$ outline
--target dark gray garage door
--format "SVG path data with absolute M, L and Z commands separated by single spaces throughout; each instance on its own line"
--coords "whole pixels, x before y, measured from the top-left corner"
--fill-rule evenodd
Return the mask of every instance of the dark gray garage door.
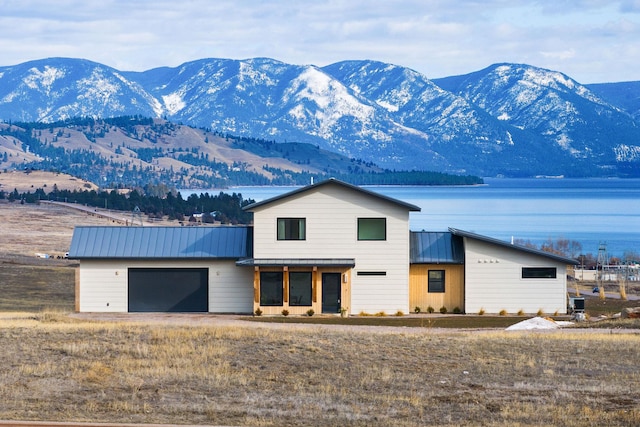
M 204 268 L 131 268 L 128 272 L 128 312 L 208 312 L 208 269 Z

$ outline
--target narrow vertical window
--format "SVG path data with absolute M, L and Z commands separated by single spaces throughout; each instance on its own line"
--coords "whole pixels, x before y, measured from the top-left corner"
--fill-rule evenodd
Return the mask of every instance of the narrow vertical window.
M 260 272 L 260 306 L 283 306 L 283 272 Z
M 306 240 L 306 222 L 305 218 L 277 218 L 277 240 Z
M 445 293 L 445 270 L 428 270 L 428 293 Z
M 289 302 L 290 306 L 312 306 L 312 272 L 289 272 Z

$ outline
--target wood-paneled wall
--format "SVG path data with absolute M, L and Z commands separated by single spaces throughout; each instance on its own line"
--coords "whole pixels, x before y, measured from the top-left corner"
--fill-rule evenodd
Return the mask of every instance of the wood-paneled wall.
M 434 264 L 412 264 L 410 267 L 410 281 L 409 285 L 410 307 L 412 313 L 416 307 L 420 307 L 422 312 L 426 312 L 430 305 L 437 313 L 443 305 L 450 313 L 457 307 L 464 312 L 464 265 Z M 445 270 L 445 293 L 428 293 L 428 270 Z

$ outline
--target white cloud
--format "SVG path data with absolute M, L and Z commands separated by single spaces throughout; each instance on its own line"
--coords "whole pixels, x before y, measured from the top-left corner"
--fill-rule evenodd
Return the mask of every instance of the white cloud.
M 497 62 L 518 62 L 559 70 L 584 83 L 604 81 L 640 80 L 637 53 L 640 49 L 640 0 L 607 1 L 603 0 L 552 1 L 462 0 L 454 2 L 443 0 L 352 0 L 246 1 L 238 0 L 144 1 L 104 0 L 100 2 L 68 0 L 52 2 L 41 0 L 4 1 L 0 24 L 0 44 L 3 66 L 53 56 L 77 57 L 93 60 L 123 70 L 143 70 L 161 66 L 176 66 L 187 61 L 208 57 L 231 58 L 269 57 L 289 63 L 324 65 L 345 59 L 373 59 L 410 67 L 432 78 L 472 72 Z

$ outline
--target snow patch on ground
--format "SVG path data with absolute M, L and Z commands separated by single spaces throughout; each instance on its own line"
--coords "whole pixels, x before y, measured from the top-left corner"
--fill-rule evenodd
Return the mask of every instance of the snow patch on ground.
M 508 327 L 506 330 L 547 330 L 558 329 L 563 326 L 566 326 L 572 324 L 572 322 L 555 321 L 540 317 L 536 317 L 534 318 L 528 319 Z

